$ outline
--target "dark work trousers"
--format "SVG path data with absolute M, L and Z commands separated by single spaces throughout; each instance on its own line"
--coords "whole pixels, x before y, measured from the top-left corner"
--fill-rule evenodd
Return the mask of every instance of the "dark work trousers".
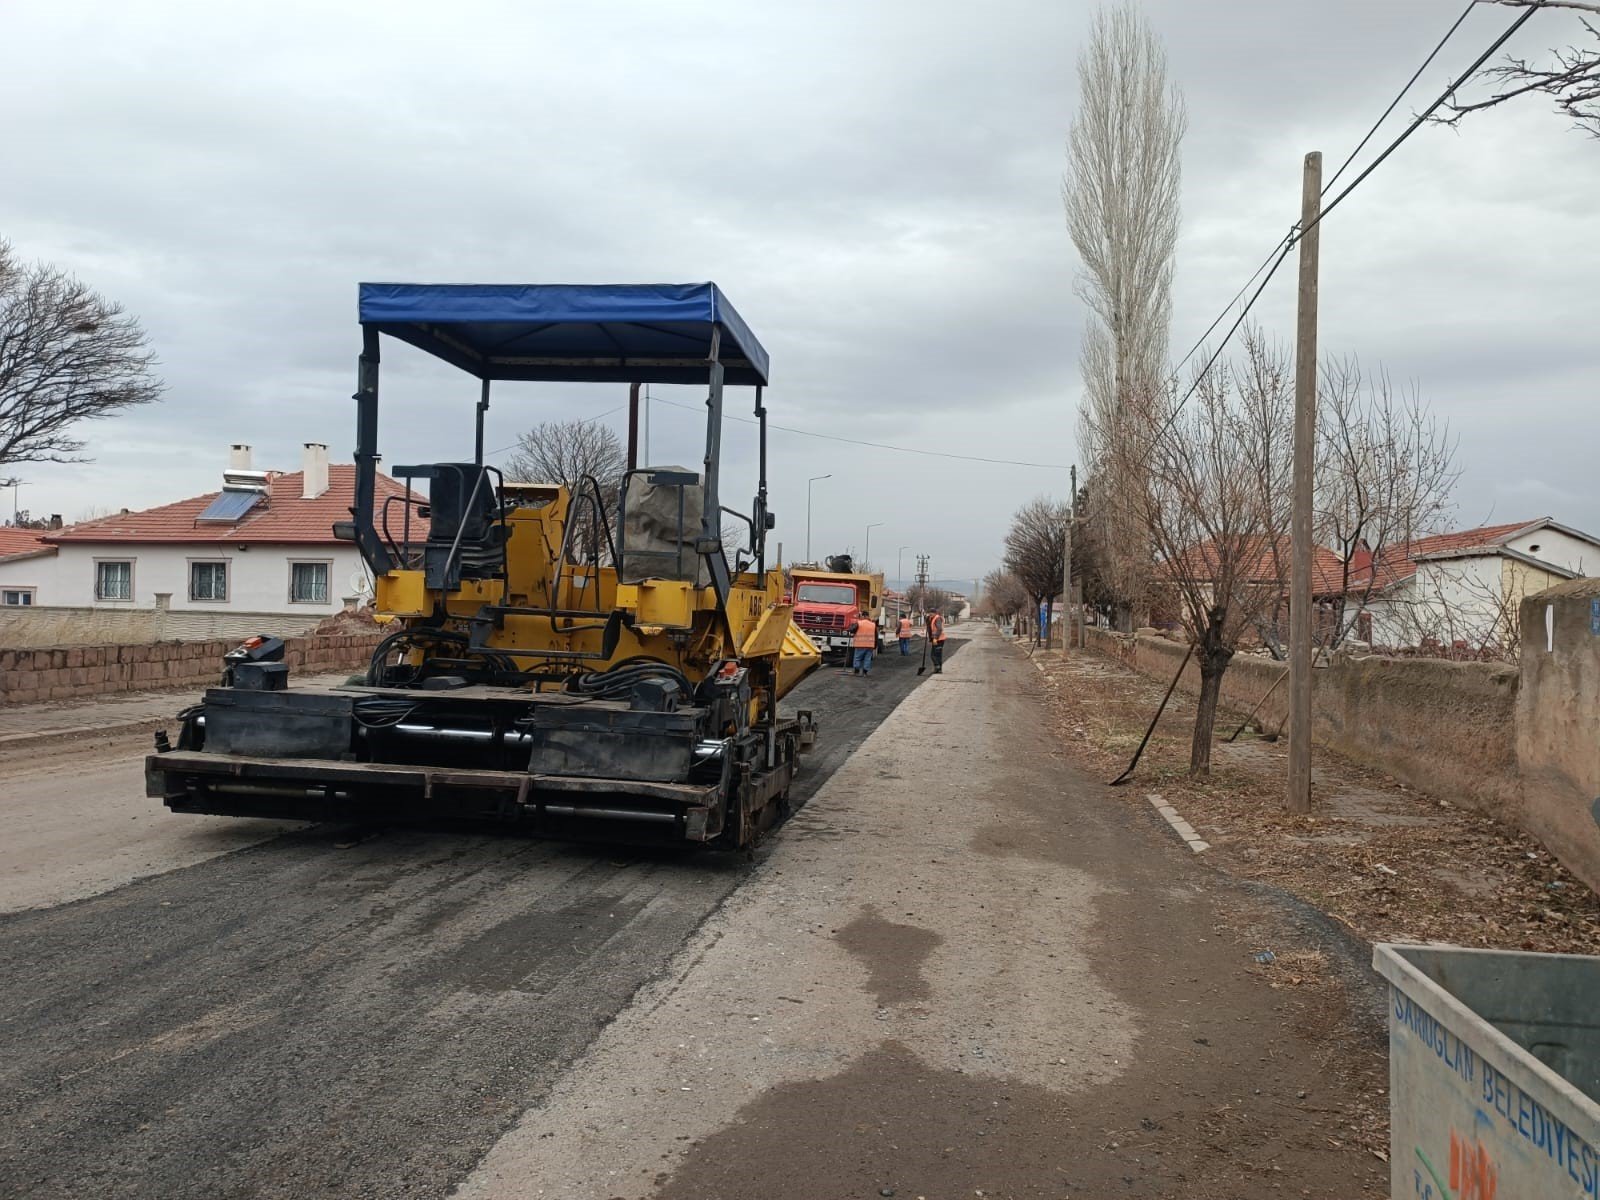
M 933 642 L 930 647 L 932 660 L 935 672 L 942 672 L 942 665 L 944 649 L 944 642 Z

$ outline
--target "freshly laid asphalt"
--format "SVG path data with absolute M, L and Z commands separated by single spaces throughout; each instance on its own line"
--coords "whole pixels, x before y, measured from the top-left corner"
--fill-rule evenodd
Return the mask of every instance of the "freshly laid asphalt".
M 648 852 L 546 843 L 510 834 L 395 828 L 358 841 L 347 827 L 312 826 L 67 903 L 0 917 L 0 1197 L 436 1197 L 446 1194 L 749 873 L 743 856 Z M 813 709 L 822 731 L 793 795 L 803 803 L 925 676 L 891 649 L 867 680 L 828 667 L 803 683 L 785 705 Z M 99 811 L 84 788 L 108 786 L 88 746 L 80 758 L 65 752 L 49 787 L 93 824 Z M 139 822 L 142 837 L 151 819 L 182 823 L 152 800 Z M 129 798 L 142 789 L 135 759 L 125 754 Z

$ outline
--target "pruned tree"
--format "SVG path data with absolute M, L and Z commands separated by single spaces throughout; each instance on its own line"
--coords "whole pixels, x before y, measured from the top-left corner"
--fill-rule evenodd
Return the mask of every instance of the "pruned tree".
M 570 420 L 544 422 L 519 435 L 517 447 L 508 457 L 504 469 L 507 477 L 523 482 L 560 483 L 576 494 L 587 478 L 597 483 L 607 521 L 615 531 L 615 521 L 619 505 L 619 490 L 627 462 L 623 446 L 614 430 L 593 421 Z M 605 554 L 605 539 L 581 513 L 574 538 L 583 561 L 597 561 Z
M 0 467 L 23 462 L 83 463 L 85 443 L 74 433 L 82 421 L 104 418 L 159 399 L 164 387 L 155 374 L 156 359 L 137 320 L 68 273 L 47 264 L 20 263 L 8 242 L 0 240 Z
M 1163 44 L 1131 0 L 1099 9 L 1078 64 L 1080 99 L 1070 129 L 1062 191 L 1068 229 L 1081 261 L 1075 289 L 1091 311 L 1081 357 L 1084 397 L 1080 410 L 1080 440 L 1102 480 L 1103 500 L 1092 516 L 1107 554 L 1103 581 L 1127 616 L 1142 605 L 1151 565 L 1150 545 L 1139 519 L 1154 408 L 1161 402 L 1166 364 L 1174 254 L 1179 222 L 1181 143 L 1187 122 L 1182 93 L 1169 81 Z
M 1480 72 L 1482 78 L 1494 81 L 1489 95 L 1471 101 L 1453 97 L 1446 104 L 1448 115 L 1435 119 L 1454 126 L 1468 115 L 1503 104 L 1526 95 L 1541 95 L 1553 100 L 1558 111 L 1570 118 L 1578 129 L 1600 138 L 1600 21 L 1584 15 L 1578 19 L 1591 44 L 1575 44 L 1551 50 L 1549 61 L 1539 64 L 1510 55 L 1499 65 Z M 1600 18 L 1600 3 L 1595 0 L 1480 0 L 1509 7 L 1576 10 Z
M 1172 599 L 1195 650 L 1201 683 L 1191 745 L 1190 774 L 1209 774 L 1213 729 L 1224 674 L 1243 637 L 1264 611 L 1280 603 L 1288 570 L 1287 538 L 1291 471 L 1293 379 L 1289 354 L 1247 327 L 1239 360 L 1222 360 L 1198 376 L 1194 392 L 1183 410 L 1165 415 L 1151 449 L 1145 520 L 1158 555 L 1157 586 Z
M 1063 581 L 1066 526 L 1069 506 L 1042 496 L 1031 500 L 1016 512 L 1005 538 L 1004 565 L 1024 590 L 1035 608 L 1060 594 Z M 1040 630 L 1040 639 L 1048 637 L 1048 630 Z
M 1348 638 L 1386 581 L 1383 565 L 1410 542 L 1433 530 L 1447 517 L 1456 480 L 1455 441 L 1445 423 L 1433 415 L 1414 387 L 1397 392 L 1384 372 L 1368 377 L 1355 357 L 1326 359 L 1320 371 L 1317 468 L 1314 527 L 1317 544 L 1333 552 L 1339 575 L 1332 590 L 1329 619 L 1320 639 L 1331 651 Z

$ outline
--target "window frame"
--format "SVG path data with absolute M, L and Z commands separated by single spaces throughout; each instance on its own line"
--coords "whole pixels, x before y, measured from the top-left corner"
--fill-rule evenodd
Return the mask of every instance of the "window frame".
M 325 606 L 333 603 L 332 575 L 334 562 L 332 558 L 294 558 L 287 561 L 287 602 L 294 605 Z M 320 566 L 324 568 L 325 598 L 319 601 L 295 598 L 294 578 L 296 566 Z
M 12 586 L 0 587 L 0 607 L 37 607 L 37 587 L 29 585 Z M 13 604 L 5 600 L 6 595 L 26 596 L 27 600 L 20 600 Z
M 232 598 L 231 557 L 201 556 L 188 558 L 186 562 L 187 592 L 188 602 L 192 604 L 229 604 Z M 200 597 L 196 595 L 194 570 L 196 566 L 222 566 L 222 594 L 221 598 L 209 597 Z
M 92 588 L 95 603 L 114 604 L 132 604 L 136 595 L 136 572 L 137 556 L 93 557 L 93 571 Z M 109 597 L 102 594 L 101 585 L 101 568 L 108 565 L 126 565 L 128 569 L 128 594 L 124 597 Z

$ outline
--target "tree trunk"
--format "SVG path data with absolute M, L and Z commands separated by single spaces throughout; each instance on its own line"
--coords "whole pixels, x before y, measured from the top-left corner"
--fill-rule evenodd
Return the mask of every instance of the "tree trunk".
M 1201 776 L 1210 774 L 1213 735 L 1223 676 L 1233 654 L 1232 650 L 1220 644 L 1208 630 L 1208 636 L 1202 638 L 1197 656 L 1200 670 L 1201 683 L 1191 748 L 1190 776 Z

